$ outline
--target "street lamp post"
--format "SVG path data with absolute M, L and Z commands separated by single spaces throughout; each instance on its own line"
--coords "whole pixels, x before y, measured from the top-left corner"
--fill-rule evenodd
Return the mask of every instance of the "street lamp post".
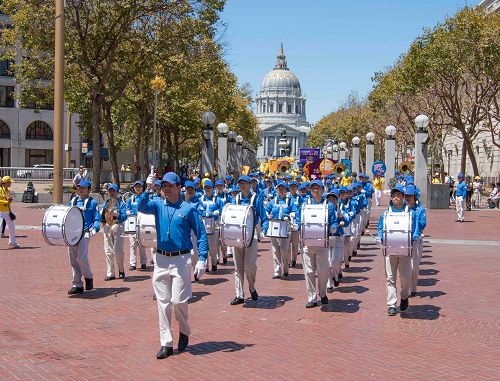
M 374 146 L 375 134 L 372 132 L 368 132 L 366 135 L 366 143 L 365 164 L 365 172 L 368 173 L 371 171 L 374 161 Z
M 243 154 L 242 145 L 244 138 L 240 135 L 239 134 L 236 138 L 236 169 L 238 176 L 241 174 L 242 166 L 242 156 Z
M 231 173 L 236 171 L 237 164 L 236 141 L 237 133 L 234 131 L 229 131 L 228 134 L 228 164 L 229 170 Z
M 337 144 L 333 144 L 332 149 L 333 153 L 332 158 L 334 161 L 339 161 L 339 146 Z
M 157 76 L 151 80 L 151 85 L 154 90 L 154 105 L 153 126 L 152 149 L 152 166 L 156 169 L 158 164 L 156 160 L 157 155 L 156 138 L 157 114 L 157 104 L 158 92 L 164 89 L 166 84 L 165 80 L 161 76 Z
M 228 136 L 227 134 L 228 130 L 228 125 L 225 123 L 219 123 L 217 127 L 219 133 L 218 142 L 218 178 L 222 179 L 226 176 L 227 172 L 227 150 L 228 142 L 227 144 Z
M 356 136 L 352 139 L 353 148 L 352 146 L 352 154 L 351 158 L 352 162 L 351 164 L 352 172 L 356 172 L 358 175 L 360 172 L 359 159 L 359 150 L 360 138 Z
M 428 133 L 429 118 L 426 115 L 420 114 L 415 119 L 416 132 L 415 139 L 415 161 L 414 176 L 415 186 L 420 189 L 420 197 L 424 207 L 427 205 L 428 184 L 427 173 L 427 165 Z
M 339 145 L 340 150 L 339 155 L 339 159 L 340 161 L 346 158 L 346 151 L 347 144 L 344 142 L 340 142 Z
M 202 135 L 204 142 L 202 146 L 202 151 L 201 170 L 200 177 L 204 177 L 204 173 L 209 173 L 210 177 L 213 175 L 214 153 L 214 133 L 212 125 L 214 124 L 216 117 L 213 112 L 208 111 L 202 114 L 202 121 L 204 125 Z
M 385 128 L 386 137 L 385 144 L 385 156 L 386 172 L 385 176 L 387 180 L 385 183 L 385 189 L 388 189 L 390 179 L 394 178 L 395 174 L 395 144 L 396 126 L 390 125 Z
M 447 150 L 447 157 L 448 161 L 447 165 L 448 169 L 447 172 L 449 177 L 451 175 L 450 172 L 451 158 L 452 154 L 452 150 Z

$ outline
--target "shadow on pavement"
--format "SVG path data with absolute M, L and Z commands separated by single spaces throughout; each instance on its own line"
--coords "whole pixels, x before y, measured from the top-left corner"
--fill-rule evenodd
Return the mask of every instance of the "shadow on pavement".
M 407 310 L 400 313 L 401 318 L 413 319 L 428 320 L 437 320 L 440 316 L 439 312 L 441 308 L 433 305 L 421 305 L 411 306 L 411 304 Z
M 350 273 L 354 273 L 367 272 L 371 270 L 372 268 L 373 267 L 366 266 L 363 266 L 359 267 L 350 267 L 349 269 L 345 269 L 344 271 Z
M 421 291 L 417 292 L 417 294 L 418 297 L 423 298 L 428 297 L 432 299 L 433 298 L 439 297 L 447 294 L 446 292 L 440 291 Z
M 375 257 L 378 255 L 376 254 L 368 254 L 360 253 L 361 250 L 361 252 L 365 251 L 372 250 L 374 249 L 366 249 L 360 248 L 359 250 L 358 248 L 358 253 L 357 257 L 362 257 L 360 258 L 367 257 Z
M 368 277 L 360 276 L 346 276 L 344 275 L 342 279 L 339 281 L 342 283 L 355 283 L 365 281 L 369 279 Z
M 334 291 L 342 293 L 355 293 L 360 294 L 369 291 L 369 288 L 362 286 L 350 286 L 346 287 L 338 287 L 334 289 Z
M 147 275 L 140 275 L 136 276 L 134 275 L 132 276 L 127 276 L 122 280 L 125 282 L 134 282 L 143 281 L 151 279 L 151 276 Z
M 249 308 L 270 309 L 275 309 L 284 306 L 286 302 L 293 300 L 293 298 L 288 296 L 259 296 L 259 300 L 255 301 L 251 300 L 246 300 L 242 308 Z
M 192 297 L 189 299 L 188 303 L 194 303 L 199 301 L 203 299 L 202 298 L 211 294 L 210 292 L 202 291 L 197 291 L 192 293 Z
M 439 273 L 441 271 L 434 269 L 420 269 L 419 271 L 419 275 L 425 275 L 423 276 L 430 275 L 435 275 Z
M 357 263 L 369 262 L 373 262 L 375 260 L 368 258 L 364 258 L 357 256 L 353 258 L 352 258 L 350 262 Z
M 40 247 L 26 246 L 22 246 L 20 247 L 15 249 L 11 247 L 4 248 L 0 249 L 0 250 L 4 251 L 8 251 L 12 250 L 13 252 L 15 251 L 31 249 L 40 249 Z
M 421 267 L 422 266 L 429 265 L 434 265 L 437 263 L 430 261 L 424 261 L 420 262 Z
M 304 281 L 305 278 L 303 273 L 296 273 L 292 274 L 289 274 L 288 279 L 287 277 L 286 281 Z
M 435 278 L 420 278 L 422 279 L 418 279 L 418 286 L 429 287 L 427 286 L 432 286 L 436 285 L 439 280 Z
M 329 301 L 329 304 L 321 306 L 321 312 L 335 312 L 354 313 L 359 310 L 359 306 L 361 302 L 360 300 L 352 299 L 343 300 L 341 299 L 334 299 Z
M 215 285 L 226 282 L 229 280 L 225 278 L 210 278 L 206 277 L 208 278 L 204 278 L 198 281 L 198 283 L 205 285 Z
M 70 298 L 81 299 L 98 299 L 114 295 L 115 297 L 119 295 L 118 294 L 129 291 L 131 289 L 128 287 L 119 287 L 115 288 L 95 288 L 89 291 L 85 291 L 84 293 L 70 296 Z
M 254 344 L 243 344 L 237 343 L 233 341 L 219 341 L 221 342 L 214 341 L 209 342 L 204 342 L 192 345 L 189 345 L 186 351 L 193 355 L 202 355 L 217 352 L 234 352 L 239 351 L 248 347 L 254 346 Z
M 206 276 L 217 275 L 226 275 L 231 274 L 234 272 L 233 268 L 219 268 L 218 266 L 217 271 L 213 272 L 212 271 L 205 273 L 208 275 Z

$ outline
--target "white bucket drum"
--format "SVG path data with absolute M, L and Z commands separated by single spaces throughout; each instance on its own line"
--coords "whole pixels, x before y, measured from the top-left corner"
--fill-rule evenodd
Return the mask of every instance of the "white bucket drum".
M 42 233 L 45 240 L 49 245 L 66 246 L 74 246 L 78 244 L 84 235 L 84 219 L 81 211 L 77 206 L 53 205 L 45 212 L 42 223 Z
M 137 213 L 137 220 L 136 225 L 137 239 L 138 243 L 143 247 L 148 248 L 157 248 L 157 237 L 155 221 L 155 216 L 152 214 Z
M 328 237 L 328 205 L 321 204 L 317 205 L 304 204 L 302 207 L 300 236 L 303 246 L 318 247 L 328 247 L 329 240 Z
M 208 235 L 213 235 L 217 227 L 216 226 L 215 221 L 213 217 L 202 217 L 203 223 L 205 227 L 206 233 Z
M 124 226 L 124 234 L 136 234 L 137 215 L 129 215 L 126 220 Z
M 392 256 L 411 257 L 412 253 L 412 217 L 411 213 L 403 212 L 393 213 L 395 212 L 384 212 L 383 237 L 383 254 L 386 256 Z
M 267 236 L 269 237 L 280 238 L 288 238 L 290 235 L 290 225 L 289 221 L 281 220 L 269 220 L 269 224 L 267 232 Z
M 226 204 L 222 210 L 220 226 L 220 239 L 224 245 L 231 247 L 245 248 L 251 246 L 253 240 L 254 230 L 254 222 L 253 207 L 250 205 L 240 205 Z

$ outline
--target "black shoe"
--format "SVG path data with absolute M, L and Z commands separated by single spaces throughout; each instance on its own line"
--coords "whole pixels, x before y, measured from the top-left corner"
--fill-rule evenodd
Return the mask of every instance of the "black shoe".
M 150 263 L 154 265 L 154 259 L 151 259 Z M 143 265 L 141 265 L 141 269 L 142 267 Z M 146 265 L 144 265 L 144 266 L 145 266 Z
M 93 278 L 85 278 L 85 289 L 88 290 L 92 290 L 93 288 Z
M 285 272 L 283 275 L 283 278 L 286 279 L 288 278 L 289 275 L 290 274 Z
M 360 247 L 360 242 L 358 242 L 357 247 L 358 250 Z
M 345 268 L 349 268 L 351 266 L 349 264 L 345 264 Z
M 212 268 L 212 270 L 213 272 L 217 271 L 217 265 L 213 265 Z
M 189 336 L 186 335 L 181 332 L 180 333 L 178 343 L 178 351 L 180 352 L 184 351 L 187 347 L 189 343 Z
M 104 281 L 110 281 L 115 279 L 115 276 L 106 276 L 104 279 Z
M 329 302 L 328 297 L 326 296 L 322 297 L 321 298 L 321 302 L 323 305 L 327 305 Z
M 258 301 L 258 294 L 256 290 L 252 291 L 250 291 L 252 300 L 256 301 L 257 299 Z
M 147 265 L 146 264 L 142 264 L 141 266 L 141 270 L 143 270 L 147 269 Z
M 119 272 L 119 277 L 120 279 L 124 279 L 125 277 L 125 273 L 123 272 Z
M 327 290 L 328 293 L 333 293 L 334 292 L 334 288 L 332 287 L 328 287 Z
M 83 293 L 84 290 L 83 287 L 72 286 L 72 288 L 68 290 L 68 295 L 74 295 L 78 294 Z
M 415 297 L 416 296 L 416 292 L 411 292 L 410 297 Z
M 233 258 L 233 254 L 228 254 L 227 257 L 229 258 Z
M 173 348 L 171 347 L 162 346 L 160 350 L 156 355 L 157 359 L 164 359 L 168 357 L 173 355 Z
M 396 315 L 397 309 L 394 307 L 390 307 L 388 310 L 388 315 L 391 316 L 392 316 Z
M 296 261 L 292 261 L 290 265 L 289 266 L 289 267 L 294 268 L 296 267 Z
M 153 294 L 153 298 L 152 296 L 153 300 L 157 301 L 155 300 L 157 300 L 156 294 Z
M 338 276 L 338 278 L 340 281 L 343 277 L 343 275 L 341 271 Z
M 348 256 L 348 260 L 351 261 L 352 256 Z
M 333 279 L 334 285 L 335 287 L 339 287 L 339 283 L 341 283 L 337 280 Z M 339 278 L 340 280 L 340 276 L 339 274 Z
M 244 303 L 244 299 L 242 298 L 235 297 L 230 303 L 232 305 L 237 305 L 242 304 Z
M 401 299 L 400 308 L 401 311 L 405 311 L 408 308 L 409 304 L 408 298 L 406 299 Z
M 357 251 L 354 251 L 352 255 L 354 257 L 358 256 L 357 255 Z
M 227 264 L 228 261 L 226 256 L 224 259 L 223 257 L 223 264 Z
M 317 306 L 317 303 L 315 302 L 309 302 L 306 304 L 306 308 L 313 308 Z
M 279 279 L 282 277 L 279 275 L 274 275 L 273 274 L 272 279 Z
M 136 266 L 130 266 L 129 269 L 129 271 L 133 271 L 136 270 Z

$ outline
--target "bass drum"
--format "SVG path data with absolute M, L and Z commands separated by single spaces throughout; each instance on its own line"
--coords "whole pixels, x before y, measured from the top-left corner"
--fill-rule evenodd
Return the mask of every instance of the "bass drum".
M 53 205 L 45 212 L 42 223 L 42 234 L 45 240 L 49 245 L 64 246 L 75 246 L 82 240 L 84 233 L 84 219 L 81 211 L 77 206 Z
M 300 236 L 303 246 L 320 247 L 327 248 L 329 243 L 328 230 L 328 206 L 323 204 L 317 205 L 304 204 L 302 207 Z
M 222 211 L 220 225 L 220 239 L 224 245 L 229 247 L 246 248 L 251 246 L 254 238 L 254 220 L 253 207 L 250 205 L 240 205 L 226 204 Z
M 155 221 L 155 216 L 152 214 L 137 213 L 137 218 L 136 226 L 137 232 L 137 240 L 140 246 L 147 248 L 157 248 L 157 237 Z
M 412 217 L 411 213 L 403 212 L 384 212 L 383 237 L 383 254 L 386 256 L 391 256 L 412 257 Z

